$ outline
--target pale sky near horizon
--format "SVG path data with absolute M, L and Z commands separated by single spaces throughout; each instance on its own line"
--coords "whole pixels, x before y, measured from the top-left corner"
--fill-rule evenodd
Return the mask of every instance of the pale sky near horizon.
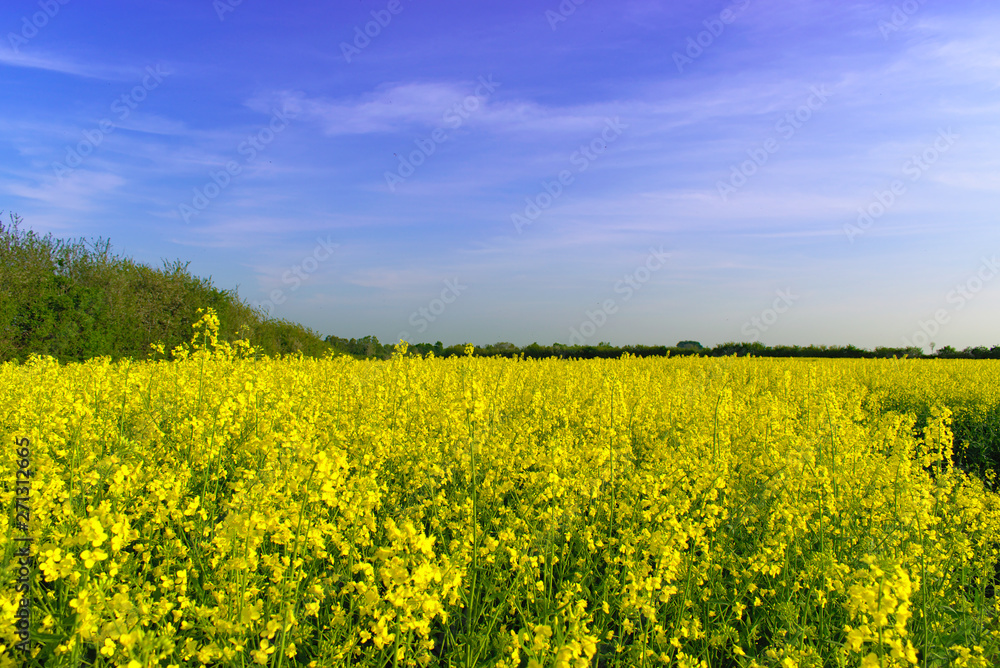
M 20 214 L 29 228 L 63 237 L 108 237 L 117 251 L 149 264 L 180 258 L 196 273 L 285 319 L 299 321 L 324 335 L 435 342 L 672 344 L 682 340 L 874 346 L 1000 345 L 1000 41 L 1000 10 L 993 3 L 784 1 L 686 2 L 570 0 L 471 3 L 397 0 L 273 4 L 255 0 L 156 0 L 150 1 L 8 0 L 0 10 L 0 210 Z

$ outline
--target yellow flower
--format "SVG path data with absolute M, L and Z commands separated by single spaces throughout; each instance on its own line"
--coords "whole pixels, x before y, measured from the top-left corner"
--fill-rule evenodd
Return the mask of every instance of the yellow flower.
M 861 668 L 879 668 L 880 666 L 879 659 L 875 653 L 868 653 L 862 660 L 861 664 Z

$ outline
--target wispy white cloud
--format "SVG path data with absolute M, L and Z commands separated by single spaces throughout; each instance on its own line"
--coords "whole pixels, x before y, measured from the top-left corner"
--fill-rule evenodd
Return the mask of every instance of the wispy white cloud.
M 186 123 L 180 120 L 165 117 L 160 115 L 136 113 L 123 121 L 116 121 L 117 127 L 128 130 L 148 134 L 175 137 L 188 137 L 192 134 Z
M 985 191 L 1000 195 L 1000 165 L 994 165 L 992 169 L 974 172 L 968 171 L 953 171 L 937 176 L 937 180 L 941 183 L 948 186 L 961 189 Z
M 327 135 L 338 135 L 399 132 L 416 128 L 456 128 L 460 126 L 483 126 L 507 132 L 528 131 L 572 131 L 591 127 L 601 122 L 612 107 L 603 110 L 596 108 L 552 108 L 530 101 L 497 101 L 481 82 L 474 81 L 465 83 L 429 83 L 415 82 L 388 84 L 352 99 L 330 100 L 319 98 L 310 98 L 300 93 L 282 94 L 282 103 L 302 113 L 302 117 L 320 122 Z M 502 82 L 494 82 L 502 90 Z M 458 107 L 471 99 L 466 107 Z
M 142 67 L 128 66 L 112 66 L 76 59 L 63 55 L 41 52 L 16 52 L 7 48 L 0 48 L 0 65 L 19 68 L 35 69 L 93 79 L 109 81 L 126 81 L 134 77 L 142 71 Z
M 92 211 L 96 206 L 96 200 L 109 196 L 126 184 L 126 179 L 117 174 L 106 172 L 98 172 L 81 169 L 70 174 L 63 179 L 47 178 L 39 185 L 28 185 L 24 183 L 12 183 L 7 185 L 6 192 L 11 195 L 42 203 L 49 207 L 73 211 Z

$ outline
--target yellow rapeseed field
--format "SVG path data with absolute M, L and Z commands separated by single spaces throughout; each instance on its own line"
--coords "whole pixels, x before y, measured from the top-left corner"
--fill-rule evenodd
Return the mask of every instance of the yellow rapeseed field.
M 0 367 L 0 438 L 3 444 L 0 666 L 469 666 L 581 668 L 585 666 L 994 666 L 1000 653 L 1000 612 L 994 587 L 1000 553 L 1000 497 L 951 463 L 953 410 L 988 414 L 1000 404 L 1000 362 L 709 358 L 532 361 L 472 357 L 437 359 L 400 354 L 388 361 L 255 357 L 247 346 L 219 343 L 210 311 L 177 361 L 57 363 L 47 357 Z M 30 447 L 31 653 L 19 653 L 17 449 Z M 914 432 L 917 404 L 927 406 L 926 429 Z

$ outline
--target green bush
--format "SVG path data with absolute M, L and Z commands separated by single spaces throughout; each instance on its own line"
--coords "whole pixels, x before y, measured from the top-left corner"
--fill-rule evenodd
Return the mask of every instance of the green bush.
M 109 240 L 63 240 L 21 229 L 21 218 L 11 213 L 9 225 L 0 221 L 0 361 L 25 360 L 32 354 L 49 355 L 63 362 L 80 361 L 99 356 L 147 358 L 152 343 L 162 343 L 167 351 L 190 339 L 198 308 L 215 308 L 220 320 L 220 338 L 230 341 L 246 337 L 262 354 L 275 355 L 300 352 L 309 356 L 321 356 L 332 348 L 316 333 L 296 323 L 270 319 L 239 298 L 235 290 L 220 290 L 208 280 L 192 275 L 183 261 L 167 262 L 159 270 L 113 254 Z

